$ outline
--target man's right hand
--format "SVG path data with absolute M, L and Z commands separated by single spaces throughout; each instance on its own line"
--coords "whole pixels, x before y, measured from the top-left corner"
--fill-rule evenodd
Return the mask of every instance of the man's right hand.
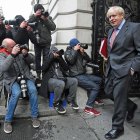
M 52 54 L 53 52 L 54 57 L 56 57 L 60 55 L 58 54 L 53 51 Z
M 20 25 L 21 28 L 25 28 L 27 25 L 27 21 L 24 20 Z
M 33 29 L 29 26 L 27 26 L 27 30 L 29 34 L 32 30 Z
M 39 11 L 38 9 L 34 15 L 36 16 L 34 17 L 36 17 L 40 15 L 41 15 L 41 9 L 39 9 Z
M 15 46 L 14 46 L 11 53 L 14 55 L 15 55 L 20 51 L 20 47 L 17 45 Z
M 6 31 L 8 34 L 11 30 L 11 26 L 7 25 L 5 25 Z

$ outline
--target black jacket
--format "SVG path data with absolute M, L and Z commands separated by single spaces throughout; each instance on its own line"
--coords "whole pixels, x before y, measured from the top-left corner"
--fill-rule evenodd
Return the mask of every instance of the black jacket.
M 4 25 L 0 25 L 0 46 L 2 43 L 3 39 L 7 38 L 6 37 L 6 30 Z
M 86 52 L 85 51 L 83 56 L 79 50 L 77 51 L 71 48 L 72 47 L 67 47 L 67 48 L 64 55 L 65 57 L 65 59 L 67 63 L 69 66 L 69 76 L 71 76 L 71 77 L 79 75 L 84 74 L 86 73 L 86 69 L 83 63 L 84 63 L 84 60 L 87 60 L 85 61 L 90 62 L 91 60 L 89 56 L 88 56 Z
M 0 26 L 0 44 L 1 46 L 2 42 L 5 38 L 11 38 L 12 40 L 12 35 L 11 31 L 7 33 L 6 30 L 5 26 L 3 24 L 1 25 Z
M 36 38 L 33 33 L 32 30 L 29 34 L 28 31 L 27 32 L 26 28 L 23 28 L 19 27 L 18 28 L 14 26 L 11 31 L 12 33 L 13 39 L 17 44 L 21 44 L 21 45 L 30 43 L 29 42 L 29 38 L 33 44 L 36 44 L 37 42 Z
M 44 73 L 44 74 L 41 85 L 39 92 L 39 96 L 40 95 L 46 98 L 48 97 L 48 83 L 49 79 L 53 77 L 54 73 L 54 69 L 53 67 L 55 60 L 54 55 L 51 53 L 46 60 L 46 62 L 44 62 L 42 66 L 42 70 Z M 59 62 L 60 68 L 64 76 L 66 77 L 68 76 L 66 72 L 70 69 L 69 68 L 68 66 L 62 57 L 61 55 L 60 57 L 56 57 L 59 59 L 57 61 Z

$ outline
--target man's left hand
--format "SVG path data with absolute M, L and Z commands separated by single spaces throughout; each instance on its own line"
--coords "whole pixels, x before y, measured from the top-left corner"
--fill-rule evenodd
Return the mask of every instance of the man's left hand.
M 29 26 L 27 26 L 27 30 L 29 34 L 32 30 L 33 29 Z
M 45 22 L 47 19 L 44 15 L 41 15 L 41 20 L 42 18 Z
M 25 49 L 23 49 L 22 52 L 22 53 L 24 56 L 29 52 Z
M 8 34 L 11 30 L 11 26 L 7 25 L 5 25 L 5 27 Z

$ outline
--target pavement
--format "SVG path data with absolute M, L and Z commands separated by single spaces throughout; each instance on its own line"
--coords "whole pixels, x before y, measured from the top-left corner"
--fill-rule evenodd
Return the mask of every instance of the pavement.
M 65 107 L 67 111 L 65 115 L 60 115 L 55 111 L 53 107 L 49 107 L 49 99 L 45 100 L 42 96 L 38 96 L 39 111 L 39 119 L 41 123 L 40 127 L 36 129 L 33 128 L 30 116 L 30 108 L 29 101 L 24 99 L 25 100 L 19 100 L 15 113 L 12 125 L 13 125 L 13 131 L 11 134 L 7 134 L 3 132 L 4 119 L 6 112 L 4 96 L 2 93 L 2 97 L 0 100 L 0 120 L 1 124 L 0 129 L 0 140 L 105 140 L 104 135 L 106 133 L 110 130 L 111 130 L 111 121 L 113 113 L 113 102 L 108 99 L 103 99 L 101 100 L 105 103 L 102 106 L 94 105 L 94 109 L 95 109 L 101 112 L 101 115 L 97 116 L 92 115 L 88 115 L 83 112 L 84 108 L 81 108 L 77 111 L 73 110 L 68 104 Z M 135 115 L 134 119 L 130 122 L 129 123 L 125 121 L 124 126 L 125 130 L 124 135 L 117 139 L 120 140 L 140 140 L 140 106 L 135 113 Z M 140 98 L 136 97 L 133 97 L 132 100 L 139 105 L 140 105 Z

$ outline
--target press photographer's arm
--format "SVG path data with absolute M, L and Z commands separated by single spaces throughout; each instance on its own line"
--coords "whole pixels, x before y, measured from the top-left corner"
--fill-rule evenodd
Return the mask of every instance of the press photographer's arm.
M 20 58 L 18 59 L 22 59 L 26 61 L 26 63 L 30 64 L 33 63 L 34 63 L 34 58 L 29 54 L 28 53 L 27 49 L 23 49 L 18 46 L 20 45 L 15 45 L 15 42 L 14 41 L 10 39 L 6 39 L 3 41 L 2 43 L 2 47 L 1 45 L 0 51 L 2 54 L 0 56 L 0 67 L 3 72 L 10 71 L 8 70 L 12 68 L 11 67 L 15 61 L 15 58 L 18 57 Z M 20 53 L 20 56 L 18 55 L 21 50 L 22 56 Z M 5 41 L 5 40 L 6 40 L 6 44 Z M 19 63 L 18 61 L 17 63 Z
M 87 53 L 85 52 L 84 47 L 83 48 L 81 44 L 80 49 L 80 53 L 81 53 L 84 60 L 86 60 L 86 63 L 91 62 L 91 59 Z

